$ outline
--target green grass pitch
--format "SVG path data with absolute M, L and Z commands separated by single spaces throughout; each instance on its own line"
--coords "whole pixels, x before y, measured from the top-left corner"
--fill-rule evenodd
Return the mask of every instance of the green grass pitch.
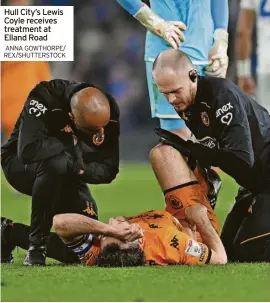
M 43 268 L 24 268 L 22 263 L 25 252 L 18 249 L 15 253 L 15 264 L 2 266 L 2 301 L 154 301 L 270 301 L 270 265 L 264 264 L 230 264 L 223 266 L 178 266 L 135 268 L 123 268 L 107 269 L 78 266 L 64 266 L 53 260 L 48 260 L 48 266 Z M 123 164 L 120 172 L 116 181 L 109 185 L 93 186 L 92 191 L 98 203 L 100 219 L 106 221 L 110 216 L 125 215 L 132 215 L 147 210 L 164 208 L 162 196 L 150 166 L 141 164 Z M 30 206 L 29 197 L 16 194 L 11 191 L 3 176 L 1 197 L 2 205 L 2 215 L 23 223 L 29 223 Z M 223 186 L 217 206 L 217 212 L 222 224 L 228 211 L 238 187 L 231 179 L 223 175 Z

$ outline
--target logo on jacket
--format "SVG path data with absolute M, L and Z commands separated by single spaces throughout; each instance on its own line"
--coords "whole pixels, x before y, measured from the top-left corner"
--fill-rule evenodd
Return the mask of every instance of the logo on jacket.
M 63 129 L 60 130 L 63 131 L 67 133 L 72 133 L 73 131 L 70 125 L 66 125 Z
M 233 107 L 229 101 L 228 103 L 224 105 L 216 111 L 216 118 L 217 118 L 221 116 L 221 122 L 224 124 L 229 125 L 231 123 L 233 116 L 234 115 L 230 112 L 227 112 L 231 109 L 233 109 Z
M 87 208 L 82 211 L 86 213 L 89 215 L 93 216 L 97 216 L 96 212 L 95 211 L 92 206 L 92 202 L 91 204 L 88 200 L 87 202 L 86 200 Z
M 204 125 L 208 127 L 210 124 L 210 120 L 208 114 L 206 112 L 202 112 L 201 114 L 201 118 Z
M 205 137 L 201 139 L 198 139 L 199 142 L 203 145 L 212 149 L 213 148 L 216 146 L 216 141 L 215 139 L 208 136 Z
M 29 114 L 34 115 L 37 117 L 41 116 L 41 114 L 45 114 L 45 113 L 48 109 L 41 103 L 35 100 L 31 100 L 29 104 L 33 107 L 30 107 L 29 110 Z

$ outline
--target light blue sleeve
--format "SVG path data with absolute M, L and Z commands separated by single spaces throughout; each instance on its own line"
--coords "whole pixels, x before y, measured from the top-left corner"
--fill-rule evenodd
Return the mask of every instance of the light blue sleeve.
M 228 28 L 229 11 L 228 8 L 228 0 L 211 0 L 211 12 L 214 24 L 214 29 L 221 28 L 227 30 Z
M 116 0 L 122 7 L 132 15 L 135 15 L 142 6 L 143 4 L 141 0 Z

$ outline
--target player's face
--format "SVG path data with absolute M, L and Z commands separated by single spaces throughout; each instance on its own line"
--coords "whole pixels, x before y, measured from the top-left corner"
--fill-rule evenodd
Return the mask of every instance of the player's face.
M 195 95 L 196 84 L 191 81 L 188 75 L 181 75 L 174 73 L 172 74 L 164 74 L 155 78 L 156 83 L 160 92 L 163 94 L 170 104 L 174 107 L 177 112 L 182 112 L 184 111 L 193 104 Z

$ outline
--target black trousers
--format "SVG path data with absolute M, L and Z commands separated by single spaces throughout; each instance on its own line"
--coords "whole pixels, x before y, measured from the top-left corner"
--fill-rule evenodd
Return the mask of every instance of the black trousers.
M 221 238 L 228 256 L 229 261 L 240 262 L 270 262 L 270 188 L 261 193 L 254 195 L 245 189 L 244 188 L 240 188 L 233 207 L 227 217 L 221 234 Z
M 52 220 L 54 215 L 60 213 L 67 213 L 69 212 L 82 214 L 90 217 L 96 219 L 98 218 L 97 207 L 95 202 L 86 183 L 82 181 L 76 176 L 68 171 L 68 162 L 66 154 L 62 153 L 54 157 L 29 165 L 23 165 L 16 154 L 4 158 L 1 163 L 6 178 L 10 185 L 20 192 L 27 195 L 32 196 L 32 206 L 29 239 L 31 245 L 46 245 L 52 225 Z

